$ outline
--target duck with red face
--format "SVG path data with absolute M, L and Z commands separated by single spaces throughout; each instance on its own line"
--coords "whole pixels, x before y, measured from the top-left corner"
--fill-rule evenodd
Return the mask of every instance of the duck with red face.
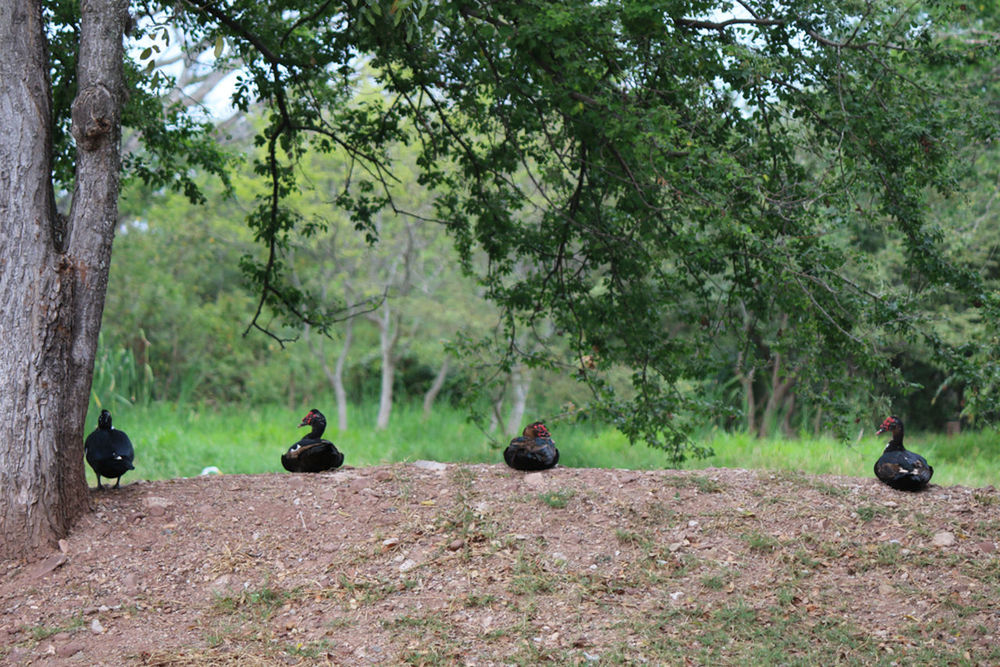
M 876 431 L 876 435 L 889 431 L 893 435 L 873 468 L 877 478 L 893 488 L 906 491 L 919 491 L 926 487 L 933 473 L 933 469 L 922 456 L 905 449 L 903 445 L 904 428 L 901 420 L 895 416 L 889 416 Z
M 282 466 L 290 472 L 320 472 L 338 468 L 343 464 L 344 456 L 333 443 L 322 437 L 327 423 L 323 414 L 318 409 L 312 409 L 301 421 L 299 427 L 306 426 L 311 426 L 311 433 L 292 445 L 281 458 Z
M 534 422 L 524 429 L 522 436 L 513 439 L 504 452 L 505 462 L 511 467 L 519 470 L 530 471 L 536 471 L 552 468 L 558 463 L 559 453 L 546 426 L 541 422 Z

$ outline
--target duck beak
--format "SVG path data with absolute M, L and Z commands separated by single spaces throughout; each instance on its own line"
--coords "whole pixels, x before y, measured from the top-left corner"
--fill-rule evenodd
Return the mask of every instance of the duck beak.
M 310 418 L 308 415 L 300 422 L 299 427 L 301 427 L 306 426 L 310 424 Z
M 887 431 L 888 430 L 882 427 L 880 427 L 875 431 L 875 435 L 879 435 Z

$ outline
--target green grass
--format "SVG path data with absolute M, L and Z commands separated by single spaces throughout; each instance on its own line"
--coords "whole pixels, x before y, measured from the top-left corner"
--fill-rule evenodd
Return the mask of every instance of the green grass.
M 128 433 L 136 446 L 136 470 L 125 477 L 126 482 L 137 479 L 165 479 L 198 475 L 206 466 L 216 466 L 224 473 L 250 473 L 281 472 L 280 455 L 306 432 L 296 427 L 310 407 L 319 407 L 328 417 L 327 435 L 345 454 L 345 464 L 357 467 L 423 459 L 449 462 L 499 463 L 508 438 L 497 436 L 492 440 L 467 420 L 461 411 L 440 407 L 426 422 L 418 405 L 395 405 L 388 430 L 373 430 L 376 406 L 353 407 L 349 414 L 350 426 L 343 434 L 337 431 L 335 406 L 316 404 L 293 409 L 276 405 L 210 407 L 186 404 L 154 403 L 144 406 L 118 406 L 113 414 L 114 425 Z M 885 445 L 884 438 L 868 436 L 849 445 L 831 438 L 772 438 L 760 440 L 746 434 L 713 430 L 694 437 L 716 453 L 708 459 L 686 461 L 681 467 L 689 470 L 724 467 L 871 477 L 873 464 Z M 960 484 L 975 487 L 1000 484 L 1000 436 L 994 430 L 955 436 L 908 434 L 907 446 L 924 455 L 935 469 L 933 482 L 944 485 Z M 672 467 L 664 452 L 641 445 L 631 446 L 624 435 L 612 429 L 589 425 L 549 422 L 560 451 L 560 464 L 569 467 L 659 469 Z M 91 409 L 86 432 L 96 426 L 97 409 Z M 96 481 L 88 467 L 88 482 L 95 487 Z
M 816 474 L 829 474 L 871 478 L 874 463 L 881 454 L 887 440 L 885 436 L 876 437 L 868 433 L 860 440 L 847 443 L 831 438 L 770 438 L 761 440 L 744 433 L 730 433 L 711 431 L 698 439 L 713 449 L 715 456 L 702 460 L 684 462 L 682 468 L 728 467 L 761 470 L 788 470 Z M 907 434 L 906 447 L 922 454 L 934 469 L 933 482 L 942 485 L 962 485 L 976 487 L 1000 484 L 1000 432 L 986 430 L 977 433 L 969 432 L 950 437 L 943 434 Z

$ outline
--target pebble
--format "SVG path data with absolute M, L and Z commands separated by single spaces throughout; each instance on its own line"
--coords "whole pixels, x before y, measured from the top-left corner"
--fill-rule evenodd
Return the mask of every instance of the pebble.
M 932 545 L 941 547 L 945 547 L 954 545 L 956 540 L 954 534 L 946 531 L 942 531 L 935 534 L 932 539 Z
M 102 634 L 106 632 L 106 630 L 99 619 L 94 618 L 90 625 L 90 629 L 93 634 Z
M 524 475 L 523 479 L 526 484 L 533 487 L 539 487 L 545 484 L 545 475 L 540 472 L 532 472 Z
M 424 460 L 418 460 L 410 464 L 414 467 L 423 470 L 441 473 L 447 470 L 447 465 L 441 462 Z
M 79 642 L 70 642 L 72 643 L 67 643 L 56 648 L 56 656 L 63 658 L 68 658 L 78 653 L 84 649 L 84 645 Z

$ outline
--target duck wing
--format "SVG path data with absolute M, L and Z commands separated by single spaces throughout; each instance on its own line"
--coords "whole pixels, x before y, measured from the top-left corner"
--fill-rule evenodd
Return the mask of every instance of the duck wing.
M 922 456 L 905 450 L 885 452 L 875 464 L 874 471 L 878 479 L 892 487 L 900 490 L 915 491 L 924 488 L 932 477 L 933 470 Z
M 344 456 L 332 442 L 321 439 L 319 440 L 300 441 L 291 447 L 281 458 L 282 466 L 290 472 L 319 472 L 338 468 L 343 464 Z

